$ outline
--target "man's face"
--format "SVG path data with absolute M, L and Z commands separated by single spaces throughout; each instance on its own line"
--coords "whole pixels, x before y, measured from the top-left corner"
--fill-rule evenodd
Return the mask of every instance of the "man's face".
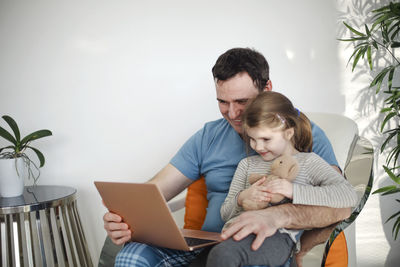
M 251 78 L 246 72 L 242 72 L 229 79 L 225 81 L 216 81 L 216 90 L 218 103 L 220 111 L 222 115 L 229 123 L 239 134 L 243 133 L 241 118 L 243 112 L 247 103 L 250 99 L 254 98 L 258 95 L 259 91 L 254 84 Z

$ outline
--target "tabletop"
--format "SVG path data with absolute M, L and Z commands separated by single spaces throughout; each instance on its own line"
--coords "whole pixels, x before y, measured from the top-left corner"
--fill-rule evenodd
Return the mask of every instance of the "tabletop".
M 25 186 L 24 190 L 23 195 L 17 197 L 5 198 L 0 197 L 0 215 L 5 214 L 25 212 L 44 209 L 61 205 L 68 203 L 76 199 L 76 189 L 71 187 L 64 186 L 46 185 L 38 185 L 34 186 Z

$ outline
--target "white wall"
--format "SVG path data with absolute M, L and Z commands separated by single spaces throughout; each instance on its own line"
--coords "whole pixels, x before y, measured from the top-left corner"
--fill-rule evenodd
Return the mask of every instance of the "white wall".
M 344 67 L 337 40 L 337 1 L 277 1 L 187 1 L 183 0 L 163 1 L 3 1 L 0 5 L 0 115 L 8 114 L 15 118 L 25 134 L 44 127 L 52 130 L 55 136 L 36 142 L 47 158 L 38 184 L 53 184 L 73 186 L 78 189 L 78 204 L 92 255 L 96 262 L 105 236 L 102 219 L 105 210 L 93 184 L 93 180 L 106 180 L 144 182 L 166 164 L 185 140 L 207 121 L 219 118 L 211 72 L 211 68 L 220 54 L 232 47 L 253 47 L 265 55 L 271 66 L 271 78 L 275 89 L 289 95 L 300 110 L 321 111 L 344 114 L 352 104 L 346 96 L 344 77 L 350 71 Z

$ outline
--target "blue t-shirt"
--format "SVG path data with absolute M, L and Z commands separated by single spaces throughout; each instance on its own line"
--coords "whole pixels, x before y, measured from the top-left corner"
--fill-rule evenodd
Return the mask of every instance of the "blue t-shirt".
M 206 231 L 221 232 L 224 223 L 220 215 L 220 209 L 228 193 L 231 182 L 238 164 L 244 158 L 256 154 L 253 150 L 247 151 L 245 143 L 239 135 L 224 118 L 218 120 L 206 123 L 204 127 L 197 132 L 186 142 L 172 159 L 170 163 L 174 166 L 187 177 L 193 180 L 197 180 L 202 175 L 204 175 L 208 193 L 207 194 L 208 203 L 207 214 L 202 229 Z M 313 151 L 320 156 L 331 165 L 338 165 L 331 145 L 323 130 L 312 123 L 313 145 Z

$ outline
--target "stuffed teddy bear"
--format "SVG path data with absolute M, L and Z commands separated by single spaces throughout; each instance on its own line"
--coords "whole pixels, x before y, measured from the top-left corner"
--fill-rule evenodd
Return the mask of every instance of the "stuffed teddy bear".
M 292 182 L 296 177 L 298 173 L 299 166 L 297 160 L 293 156 L 289 155 L 282 155 L 274 160 L 271 166 L 271 170 L 269 175 L 261 174 L 250 174 L 248 179 L 250 184 L 254 183 L 263 177 L 267 179 L 263 182 L 263 186 L 270 181 L 277 179 L 286 179 Z M 285 198 L 283 195 L 276 193 L 275 195 L 274 193 L 270 202 L 258 202 L 248 199 L 243 199 L 242 204 L 244 210 L 256 210 L 265 208 L 271 203 L 273 204 L 278 203 Z

